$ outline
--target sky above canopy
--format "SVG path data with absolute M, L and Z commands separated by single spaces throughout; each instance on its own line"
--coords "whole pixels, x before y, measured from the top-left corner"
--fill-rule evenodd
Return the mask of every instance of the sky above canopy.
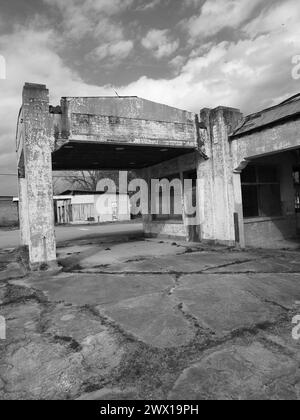
M 0 174 L 16 173 L 15 142 L 16 120 L 21 101 L 21 93 L 24 82 L 45 83 L 50 90 L 50 98 L 53 105 L 59 104 L 59 98 L 63 96 L 112 95 L 134 95 L 198 113 L 201 108 L 222 105 L 237 107 L 247 114 L 272 105 L 300 91 L 300 81 L 292 78 L 292 58 L 300 53 L 300 0 L 32 0 L 1 0 L 0 19 L 0 53 L 6 60 L 6 79 L 0 81 Z M 16 177 L 0 176 L 0 195 L 16 194 Z

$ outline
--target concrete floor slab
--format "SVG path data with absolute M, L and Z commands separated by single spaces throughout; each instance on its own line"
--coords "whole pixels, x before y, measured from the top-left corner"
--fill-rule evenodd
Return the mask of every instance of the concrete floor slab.
M 116 245 L 112 245 L 103 250 L 101 250 L 93 255 L 83 259 L 79 262 L 82 268 L 89 268 L 95 266 L 102 266 L 125 262 L 129 260 L 133 262 L 142 258 L 153 258 L 163 255 L 176 255 L 184 252 L 185 248 L 174 246 L 168 243 L 153 242 L 147 241 L 132 241 L 130 242 Z
M 291 327 L 289 330 L 285 329 L 280 329 L 280 331 L 274 331 L 273 333 L 267 332 L 264 335 L 266 342 L 274 346 L 279 351 L 283 353 L 288 354 L 300 363 L 300 340 L 295 340 L 291 333 Z M 291 325 L 292 328 L 296 325 Z M 291 319 L 292 321 L 292 316 Z
M 246 287 L 248 277 L 240 275 L 236 276 L 230 275 L 226 276 L 222 275 L 192 275 L 182 277 L 179 285 L 173 293 L 179 301 L 183 302 L 186 311 L 193 315 L 198 321 L 202 325 L 209 328 L 216 333 L 221 336 L 229 334 L 236 330 L 247 328 L 252 328 L 254 325 L 274 322 L 282 313 L 282 309 L 270 304 L 264 303 L 257 297 L 248 291 Z
M 107 329 L 99 320 L 91 318 L 87 311 L 79 311 L 76 307 L 68 305 L 64 303 L 61 303 L 56 306 L 56 312 L 50 311 L 43 314 L 43 324 L 47 326 L 47 333 L 52 335 L 54 337 L 71 337 L 73 341 L 81 345 L 90 337 L 98 336 L 99 334 L 104 333 Z
M 0 272 L 0 282 L 6 280 L 23 277 L 26 275 L 26 271 L 22 265 L 17 262 L 11 262 L 6 265 L 4 265 L 3 269 Z
M 184 318 L 177 308 L 177 306 L 166 294 L 156 293 L 153 294 L 125 300 L 113 305 L 99 306 L 97 310 L 102 311 L 127 332 L 134 335 L 140 340 L 154 347 L 165 348 L 182 346 L 189 343 L 195 335 L 195 331 L 188 320 Z
M 247 276 L 245 286 L 245 290 L 249 291 L 253 295 L 257 297 L 263 302 L 270 303 L 289 310 L 293 309 L 297 301 L 300 301 L 300 289 L 299 274 L 293 273 L 294 274 L 288 273 L 263 273 L 265 274 L 256 273 Z
M 167 275 L 157 276 L 143 276 L 139 275 L 135 276 L 97 274 L 98 275 L 84 274 L 86 275 L 62 273 L 54 278 L 40 277 L 27 282 L 30 285 L 45 292 L 50 299 L 57 302 L 63 301 L 74 304 L 83 305 L 89 305 L 112 304 L 132 297 L 136 297 L 154 293 L 169 288 L 173 285 L 173 281 L 172 277 Z
M 76 245 L 72 246 L 60 247 L 57 250 L 57 256 L 59 260 L 62 259 L 66 258 L 71 256 L 84 254 L 89 251 L 93 249 L 98 248 L 91 244 L 92 245 Z
M 59 399 L 69 394 L 74 395 L 79 391 L 81 382 L 80 378 L 83 374 L 83 370 L 81 364 L 81 356 L 78 354 L 70 354 L 63 345 L 44 341 L 36 337 L 35 339 L 25 342 L 23 346 L 18 348 L 9 348 L 5 358 L 2 358 L 2 366 L 0 369 L 0 375 L 6 385 L 3 393 L 2 391 L 2 398 L 7 399 L 34 399 L 38 398 L 45 399 Z
M 255 342 L 247 346 L 230 346 L 215 352 L 203 358 L 201 362 L 190 367 L 181 374 L 169 396 L 170 400 L 211 400 L 209 399 L 231 400 L 298 399 L 300 396 L 300 371 L 298 366 L 292 358 L 273 352 L 264 347 L 261 343 Z M 295 389 L 294 385 L 295 383 L 299 384 Z

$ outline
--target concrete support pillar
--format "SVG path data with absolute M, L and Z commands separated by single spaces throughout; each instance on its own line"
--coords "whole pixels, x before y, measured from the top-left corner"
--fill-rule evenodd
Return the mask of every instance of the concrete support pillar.
M 142 214 L 143 228 L 144 234 L 147 235 L 149 230 L 149 227 L 152 221 L 151 208 L 151 180 L 150 171 L 149 167 L 139 171 L 136 171 L 136 174 L 137 178 L 143 179 L 147 184 L 148 188 L 148 214 Z
M 198 208 L 194 216 L 190 214 L 191 210 L 191 202 L 193 195 L 193 189 L 188 188 L 185 181 L 183 169 L 181 164 L 179 161 L 179 168 L 180 176 L 182 187 L 182 207 L 183 223 L 185 228 L 186 236 L 186 242 L 199 242 L 200 237 L 199 230 L 199 225 Z
M 243 249 L 245 246 L 244 221 L 243 210 L 242 194 L 241 179 L 241 173 L 237 173 L 233 172 L 233 180 L 234 202 L 235 210 L 234 217 L 235 239 L 236 244 L 239 244 Z
M 22 165 L 23 158 L 23 172 L 19 173 L 20 213 L 20 217 L 22 244 L 28 246 L 29 254 L 29 261 L 32 269 L 36 269 L 56 265 L 56 247 L 54 227 L 53 200 L 52 173 L 52 161 L 51 154 L 53 145 L 50 133 L 49 104 L 48 91 L 44 85 L 38 85 L 26 84 L 23 90 L 22 121 L 23 140 L 21 158 L 19 164 L 19 170 Z
M 213 110 L 205 109 L 201 112 L 201 124 L 206 127 L 206 138 L 204 144 L 203 152 L 208 158 L 199 158 L 198 169 L 199 209 L 201 236 L 201 240 L 211 240 L 232 245 L 237 243 L 243 245 L 242 212 L 241 187 L 240 185 L 239 174 L 234 174 L 231 151 L 231 147 L 228 136 L 241 120 L 242 116 L 239 110 L 224 107 L 220 107 Z
M 183 223 L 185 228 L 186 236 L 186 240 L 187 242 L 192 241 L 192 240 L 190 232 L 190 228 L 188 218 L 186 214 L 186 203 L 187 199 L 185 194 L 184 183 L 184 177 L 183 172 L 180 167 L 179 170 L 181 185 L 181 193 L 182 211 L 182 215 Z
M 26 179 L 24 178 L 19 177 L 18 181 L 19 187 L 19 204 L 18 202 L 19 210 L 19 217 L 20 229 L 21 245 L 24 246 L 28 247 L 29 245 L 29 228 L 28 213 L 26 209 L 28 208 L 27 197 L 27 186 Z

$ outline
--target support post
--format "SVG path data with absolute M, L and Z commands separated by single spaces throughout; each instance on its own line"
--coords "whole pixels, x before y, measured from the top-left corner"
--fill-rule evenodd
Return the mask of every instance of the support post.
M 20 235 L 21 245 L 27 247 L 29 246 L 29 229 L 28 212 L 25 210 L 28 208 L 27 197 L 27 188 L 26 179 L 24 178 L 20 178 L 20 176 L 18 180 L 19 184 L 19 201 L 18 205 L 19 211 Z
M 219 107 L 213 110 L 207 109 L 201 111 L 201 123 L 206 126 L 207 133 L 206 143 L 204 147 L 204 151 L 208 159 L 199 159 L 198 168 L 199 208 L 201 231 L 201 239 L 215 241 L 230 245 L 239 245 L 243 246 L 243 228 L 241 190 L 239 178 L 239 174 L 234 174 L 232 161 L 231 146 L 229 140 L 229 135 L 242 119 L 242 115 L 240 111 L 232 108 Z
M 54 225 L 53 194 L 52 177 L 52 159 L 51 154 L 53 145 L 50 128 L 48 91 L 44 85 L 25 84 L 23 91 L 22 118 L 19 122 L 19 129 L 22 133 L 22 144 L 18 147 L 22 148 L 22 152 L 18 151 L 19 157 L 19 194 L 20 206 L 19 204 L 21 238 L 22 244 L 28 246 L 30 266 L 33 270 L 43 268 L 51 268 L 56 267 L 56 247 Z
M 244 223 L 243 206 L 242 197 L 241 176 L 241 172 L 234 172 L 233 175 L 234 202 L 235 208 L 235 231 L 236 235 L 235 239 L 236 243 L 242 248 L 245 248 L 245 240 Z

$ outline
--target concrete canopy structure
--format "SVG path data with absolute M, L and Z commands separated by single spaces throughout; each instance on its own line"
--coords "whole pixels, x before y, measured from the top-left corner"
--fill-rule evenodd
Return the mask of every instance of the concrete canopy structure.
M 51 109 L 55 141 L 55 146 L 53 156 L 53 170 L 80 169 L 112 169 L 125 170 L 145 168 L 160 162 L 191 152 L 197 148 L 197 141 L 195 129 L 195 115 L 191 113 L 148 101 L 137 97 L 104 97 L 90 98 L 62 98 L 60 107 Z
M 269 226 L 265 232 L 266 236 L 278 219 L 292 216 L 295 220 L 293 168 L 297 160 L 295 149 L 300 149 L 299 129 L 300 125 L 299 98 L 294 98 L 278 107 L 246 118 L 236 109 L 224 107 L 202 110 L 199 115 L 135 97 L 62 98 L 60 107 L 49 107 L 48 91 L 44 85 L 25 84 L 23 92 L 23 103 L 18 120 L 17 139 L 17 149 L 19 172 L 20 219 L 22 244 L 28 246 L 30 262 L 33 268 L 55 263 L 56 259 L 52 191 L 52 170 L 135 170 L 150 186 L 152 178 L 179 178 L 181 182 L 182 217 L 176 218 L 173 214 L 162 218 L 149 214 L 144 216 L 144 231 L 147 236 L 165 235 L 190 240 L 214 241 L 242 247 L 253 244 L 253 236 L 247 227 L 249 221 L 245 214 L 245 204 L 254 200 L 258 205 L 246 208 L 252 219 L 268 220 Z M 277 176 L 272 165 L 266 164 L 265 182 L 260 181 L 260 171 L 255 168 L 256 182 L 243 183 L 243 177 L 250 177 L 245 171 L 248 164 L 256 159 L 284 152 L 292 153 L 292 156 L 284 156 L 288 165 L 278 168 Z M 186 210 L 187 197 L 182 182 L 187 178 L 193 180 L 197 211 L 192 221 Z M 278 198 L 278 214 L 275 218 L 267 205 L 259 203 L 259 199 L 264 196 L 271 198 L 272 206 Z M 287 231 L 283 225 L 279 230 L 284 238 Z
M 134 97 L 62 98 L 60 107 L 49 107 L 49 93 L 46 86 L 26 83 L 23 90 L 23 102 L 18 119 L 17 136 L 17 150 L 19 174 L 19 184 L 21 237 L 22 245 L 28 246 L 30 261 L 33 267 L 38 267 L 42 264 L 50 264 L 56 260 L 52 192 L 52 170 L 135 169 L 145 168 L 176 157 L 195 152 L 198 148 L 197 122 L 194 114 Z

